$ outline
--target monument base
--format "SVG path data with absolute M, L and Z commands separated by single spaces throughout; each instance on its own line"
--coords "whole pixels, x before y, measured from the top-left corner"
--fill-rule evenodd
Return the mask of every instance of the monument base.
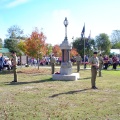
M 80 77 L 79 73 L 74 73 L 67 75 L 57 74 L 53 74 L 52 77 L 53 80 L 73 80 L 74 81 L 80 79 Z

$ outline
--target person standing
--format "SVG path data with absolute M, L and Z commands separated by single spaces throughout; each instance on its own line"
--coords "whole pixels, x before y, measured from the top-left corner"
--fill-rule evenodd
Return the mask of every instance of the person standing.
M 108 67 L 108 63 L 109 59 L 107 55 L 105 55 L 103 59 L 104 61 L 104 68 L 106 71 Z
M 77 68 L 77 72 L 81 71 L 80 70 L 80 64 L 82 60 L 81 56 L 78 54 L 77 54 L 76 58 Z
M 113 65 L 113 69 L 115 69 L 116 71 L 117 65 L 117 58 L 115 54 L 112 58 Z
M 51 62 L 52 74 L 54 74 L 55 68 L 55 64 L 56 60 L 53 54 L 50 61 Z
M 89 62 L 91 66 L 91 81 L 92 89 L 97 89 L 96 85 L 96 81 L 97 71 L 99 67 L 99 60 L 97 56 L 97 52 L 92 53 L 94 54 L 93 57 L 91 57 Z
M 16 52 L 14 52 L 12 53 L 13 57 L 13 68 L 14 76 L 14 80 L 11 82 L 17 82 L 17 59 Z
M 3 54 L 0 59 L 0 71 L 4 68 L 4 64 L 5 58 L 4 60 Z
M 83 61 L 84 65 L 84 69 L 86 69 L 86 66 L 88 62 L 88 56 L 86 55 L 84 55 Z
M 101 54 L 100 54 L 98 58 L 99 58 L 99 77 L 101 77 L 102 76 L 101 72 L 103 65 L 103 58 Z

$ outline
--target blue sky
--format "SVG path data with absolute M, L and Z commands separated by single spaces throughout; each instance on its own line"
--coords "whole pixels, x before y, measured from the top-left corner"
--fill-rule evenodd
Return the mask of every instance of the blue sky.
M 85 36 L 88 37 L 91 29 L 91 37 L 94 38 L 101 33 L 105 33 L 109 35 L 110 36 L 112 32 L 112 30 L 120 30 L 120 15 L 119 17 L 120 9 L 120 0 L 0 0 L 0 38 L 4 39 L 5 37 L 6 39 L 7 29 L 14 25 L 18 25 L 20 28 L 24 30 L 24 34 L 26 35 L 30 35 L 34 28 L 38 26 L 38 29 L 43 31 L 47 38 L 46 43 L 57 44 L 61 44 L 64 39 L 65 35 L 65 28 L 63 22 L 66 16 L 67 18 L 69 23 L 67 29 L 68 27 L 68 41 L 72 43 L 72 37 L 77 38 L 75 37 L 80 37 L 81 32 L 84 24 L 85 22 Z

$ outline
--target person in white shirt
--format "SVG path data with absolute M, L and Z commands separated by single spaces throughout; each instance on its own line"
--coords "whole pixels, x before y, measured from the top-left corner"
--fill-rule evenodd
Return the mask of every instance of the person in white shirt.
M 6 65 L 8 65 L 8 70 L 10 70 L 12 66 L 12 63 L 10 59 L 9 58 L 6 62 Z

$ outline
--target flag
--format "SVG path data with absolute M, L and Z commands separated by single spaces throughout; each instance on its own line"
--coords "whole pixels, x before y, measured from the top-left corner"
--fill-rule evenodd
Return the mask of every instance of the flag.
M 85 43 L 85 47 L 86 45 L 88 48 L 89 44 L 88 39 Z
M 91 38 L 91 29 L 90 31 L 90 35 L 89 33 L 88 40 L 92 39 Z
M 89 41 L 91 38 L 91 30 L 88 37 L 88 39 L 86 41 L 85 46 L 89 46 Z
M 74 40 L 74 36 L 73 35 L 72 40 Z
M 81 37 L 82 39 L 85 33 L 85 24 L 84 25 L 81 33 Z

